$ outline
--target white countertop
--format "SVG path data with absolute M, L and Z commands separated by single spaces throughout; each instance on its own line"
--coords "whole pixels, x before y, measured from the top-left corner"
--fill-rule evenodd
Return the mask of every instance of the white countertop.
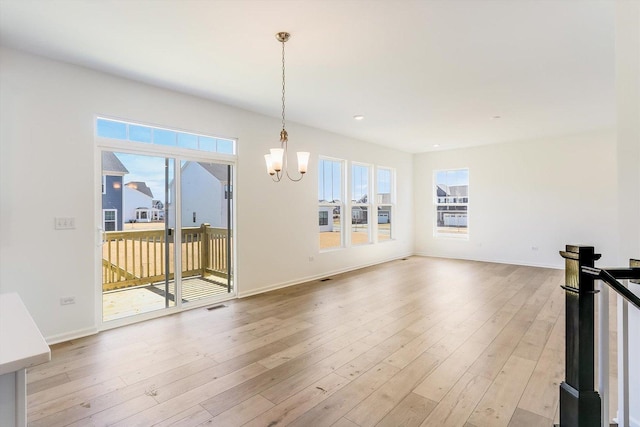
M 0 294 L 0 375 L 2 375 L 47 362 L 51 359 L 50 349 L 21 299 L 17 293 Z

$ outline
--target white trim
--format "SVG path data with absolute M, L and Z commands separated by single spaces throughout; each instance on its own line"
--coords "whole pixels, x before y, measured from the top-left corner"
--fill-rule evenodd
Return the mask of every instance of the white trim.
M 116 119 L 96 115 L 93 122 L 95 147 L 94 166 L 97 180 L 102 175 L 101 152 L 107 151 L 145 156 L 167 158 L 174 162 L 173 178 L 176 189 L 176 194 L 181 194 L 180 184 L 181 162 L 190 161 L 214 163 L 232 166 L 232 183 L 237 182 L 238 155 L 238 142 L 236 138 L 228 138 L 187 131 L 137 123 L 126 120 Z M 168 146 L 99 137 L 97 135 L 97 118 L 103 118 L 132 124 L 185 133 L 218 139 L 233 141 L 235 154 L 231 155 L 208 151 L 204 151 Z M 232 245 L 230 278 L 233 284 L 231 292 L 220 297 L 207 298 L 188 303 L 185 308 L 182 303 L 181 290 L 177 285 L 174 305 L 170 307 L 103 322 L 103 305 L 101 253 L 102 248 L 100 233 L 97 233 L 95 261 L 95 281 L 96 285 L 95 306 L 95 332 L 109 329 L 184 311 L 226 300 L 236 298 L 238 293 L 237 266 L 237 245 Z M 236 218 L 237 194 L 234 188 L 234 194 L 232 199 L 231 238 L 236 242 Z M 174 231 L 174 255 L 174 263 L 178 266 L 182 265 L 181 253 L 178 249 L 182 234 Z M 99 215 L 102 205 L 101 194 L 97 191 L 95 197 L 96 208 L 95 224 L 103 224 L 103 218 Z M 174 216 L 177 224 L 181 224 L 181 218 L 180 200 L 175 200 L 172 207 L 175 211 Z M 178 267 L 173 280 L 180 284 L 182 268 Z M 65 340 L 79 337 L 74 336 Z
M 324 253 L 329 251 L 333 251 L 346 248 L 350 242 L 350 236 L 346 236 L 345 213 L 348 218 L 351 214 L 350 209 L 349 202 L 346 198 L 347 190 L 347 180 L 346 169 L 347 160 L 319 155 L 318 158 L 318 179 L 320 179 L 320 166 L 321 161 L 326 161 L 338 163 L 340 164 L 340 172 L 341 176 L 340 189 L 340 203 L 330 202 L 318 202 L 318 207 L 340 207 L 340 245 L 327 248 L 320 248 L 320 232 L 316 227 L 316 235 L 317 239 L 316 243 L 318 248 L 318 253 Z M 333 214 L 329 220 L 333 221 Z M 317 220 L 313 222 L 317 225 Z
M 238 155 L 230 155 L 213 152 L 201 151 L 176 147 L 133 142 L 128 141 L 104 138 L 95 136 L 96 146 L 109 151 L 113 151 L 122 153 L 170 157 L 179 157 L 183 159 L 201 159 L 212 160 L 221 163 L 233 165 L 236 161 Z
M 625 426 L 630 426 L 630 420 L 629 395 L 630 389 L 629 380 L 629 303 L 622 296 L 617 294 L 617 361 L 618 383 L 618 395 L 617 418 L 618 425 Z
M 372 208 L 373 204 L 372 199 L 373 173 L 375 166 L 371 164 L 352 161 L 350 162 L 351 168 L 350 181 L 348 186 L 349 192 L 347 199 L 349 203 L 349 230 L 351 246 L 361 246 L 375 243 L 374 242 L 372 224 Z M 354 244 L 352 238 L 353 232 L 353 219 L 354 207 L 362 207 L 367 209 L 367 241 L 363 243 Z M 354 167 L 359 167 L 366 168 L 367 172 L 367 203 L 358 203 L 353 201 L 354 197 L 353 192 L 354 188 Z
M 102 247 L 103 241 L 102 214 L 102 194 L 98 191 L 94 191 L 94 222 L 97 233 L 94 244 L 94 314 L 94 326 L 89 330 L 93 332 L 86 332 L 84 336 L 97 333 L 102 322 L 102 311 L 103 307 L 102 294 Z M 96 144 L 94 144 L 94 177 L 96 184 L 102 175 L 102 149 Z M 68 334 L 63 334 L 62 338 L 58 341 L 56 337 L 52 337 L 54 342 L 59 342 L 66 340 L 77 338 L 82 335 L 75 336 L 74 332 L 71 337 L 67 337 Z M 94 137 L 96 133 L 96 121 L 94 117 L 93 125 L 94 127 Z
M 95 327 L 91 327 L 67 332 L 60 334 L 53 335 L 45 337 L 45 339 L 48 345 L 53 345 L 59 343 L 68 341 L 96 334 L 100 331 Z
M 564 270 L 565 268 L 564 264 L 557 265 L 537 263 L 533 263 L 524 261 L 510 261 L 499 259 L 494 259 L 478 257 L 464 257 L 451 255 L 447 256 L 436 255 L 425 252 L 414 252 L 412 256 L 418 256 L 431 258 L 456 260 L 473 261 L 497 264 L 504 264 L 509 265 L 524 266 L 546 268 L 560 270 Z
M 376 243 L 385 243 L 394 240 L 394 233 L 395 227 L 392 225 L 395 217 L 395 211 L 396 189 L 395 185 L 396 181 L 396 172 L 395 168 L 380 166 L 376 166 L 374 172 L 374 182 L 372 206 L 375 213 L 375 224 L 373 232 L 374 237 L 373 241 Z M 389 171 L 390 175 L 389 191 L 390 197 L 389 203 L 378 203 L 378 186 L 379 188 L 378 173 L 381 170 Z M 381 241 L 379 238 L 379 231 L 378 212 L 381 207 L 389 207 L 389 219 L 390 229 L 389 238 Z
M 604 426 L 610 425 L 609 405 L 610 399 L 609 368 L 610 364 L 609 351 L 609 288 L 603 281 L 597 281 L 597 286 L 600 292 L 596 295 L 598 319 L 597 330 L 597 377 L 598 391 L 601 397 L 601 425 Z
M 238 298 L 245 298 L 251 296 L 256 295 L 275 290 L 310 282 L 330 276 L 341 274 L 384 263 L 399 260 L 413 255 L 410 254 L 404 254 L 406 255 L 396 256 L 354 266 L 322 273 L 322 274 L 313 275 L 302 278 L 261 287 L 245 293 L 241 292 L 238 294 Z
M 470 226 L 469 204 L 470 196 L 470 167 L 460 167 L 458 168 L 434 169 L 432 175 L 432 189 L 433 195 L 432 199 L 433 219 L 433 237 L 437 239 L 443 238 L 448 239 L 462 240 L 466 241 L 469 240 L 471 227 Z M 454 204 L 442 204 L 438 202 L 437 187 L 438 182 L 436 177 L 438 172 L 462 171 L 466 170 L 468 175 L 467 184 L 467 203 L 456 203 L 455 206 L 466 206 L 467 210 L 465 211 L 466 223 L 466 233 L 438 232 L 438 206 L 448 206 Z
M 110 208 L 108 209 L 102 209 L 102 230 L 104 231 L 108 231 L 105 225 L 107 221 L 105 219 L 105 212 L 108 211 L 113 211 L 115 214 L 115 219 L 113 220 L 109 220 L 110 224 L 112 221 L 115 225 L 115 227 L 113 231 L 117 231 L 118 229 L 118 214 L 117 209 Z
M 225 140 L 231 142 L 233 145 L 233 152 L 230 156 L 236 156 L 238 150 L 237 146 L 238 138 L 234 137 L 228 137 L 213 135 L 206 133 L 192 131 L 178 128 L 174 128 L 140 122 L 119 118 L 115 118 L 99 114 L 94 116 L 94 132 L 95 138 L 107 141 L 122 141 L 128 143 L 159 146 L 169 148 L 179 148 L 197 152 L 212 153 L 227 155 L 216 151 L 213 152 L 205 150 L 193 149 L 175 146 L 168 146 L 151 142 L 142 142 L 130 140 L 129 129 L 129 125 L 151 128 L 152 133 L 154 129 L 165 131 L 191 135 L 198 137 L 210 138 L 217 140 Z M 102 137 L 97 135 L 97 123 L 100 118 L 107 121 L 118 122 L 127 125 L 127 132 L 126 139 Z
M 173 183 L 175 190 L 174 197 L 173 212 L 175 220 L 174 229 L 174 255 L 174 287 L 175 291 L 174 300 L 174 305 L 178 310 L 182 310 L 182 269 L 183 265 L 182 254 L 182 196 L 182 183 L 181 179 L 182 169 L 182 164 L 183 160 L 179 158 L 173 158 Z M 167 226 L 168 217 L 165 221 L 165 226 Z M 178 225 L 180 225 L 180 232 L 178 232 Z M 179 282 L 181 286 L 176 286 Z M 169 218 L 172 216 L 169 213 Z

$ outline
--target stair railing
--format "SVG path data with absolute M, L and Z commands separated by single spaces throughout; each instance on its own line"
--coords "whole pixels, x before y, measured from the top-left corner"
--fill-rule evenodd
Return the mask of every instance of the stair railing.
M 640 299 L 617 280 L 640 280 L 640 262 L 631 259 L 631 268 L 605 269 L 595 268 L 595 263 L 602 255 L 596 254 L 593 246 L 567 245 L 566 250 L 559 253 L 565 260 L 565 294 L 566 314 L 565 379 L 560 386 L 560 426 L 575 427 L 586 427 L 609 426 L 608 377 L 609 354 L 608 343 L 608 287 L 617 292 L 621 302 L 619 306 L 619 332 L 628 339 L 627 316 L 624 312 L 630 303 L 640 310 Z M 619 394 L 618 425 L 629 426 L 628 348 L 624 342 L 618 350 L 619 366 Z M 594 388 L 595 374 L 594 358 L 595 354 L 595 312 L 594 307 L 595 295 L 598 291 L 602 295 L 599 304 L 599 343 L 598 356 L 599 392 Z M 601 280 L 601 290 L 595 290 L 595 280 Z M 601 394 L 605 397 L 602 403 Z

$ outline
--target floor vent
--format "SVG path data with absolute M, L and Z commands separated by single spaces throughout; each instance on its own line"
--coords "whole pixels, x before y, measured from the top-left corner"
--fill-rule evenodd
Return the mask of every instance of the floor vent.
M 331 278 L 324 278 L 319 280 L 320 282 L 324 282 L 332 280 Z
M 217 309 L 226 307 L 226 305 L 222 304 L 217 304 L 219 305 L 212 306 L 205 308 L 209 311 L 211 311 Z

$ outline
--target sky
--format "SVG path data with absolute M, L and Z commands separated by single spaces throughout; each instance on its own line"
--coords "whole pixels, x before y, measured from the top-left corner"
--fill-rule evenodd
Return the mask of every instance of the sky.
M 343 186 L 342 166 L 343 162 L 339 160 L 320 159 L 318 166 L 318 200 L 327 202 L 338 201 L 344 201 L 342 193 Z M 356 201 L 361 200 L 364 195 L 369 195 L 370 191 L 370 176 L 371 166 L 364 165 L 352 164 L 351 169 L 351 187 L 350 196 L 352 201 Z M 377 168 L 376 190 L 378 194 L 389 194 L 391 191 L 391 169 Z
M 145 143 L 229 154 L 234 154 L 235 141 L 178 131 L 101 118 L 97 118 L 96 130 L 98 137 L 129 141 L 136 143 Z M 153 199 L 165 202 L 165 158 L 145 155 L 117 153 L 115 154 L 129 171 L 124 177 L 125 184 L 132 181 L 145 182 L 153 194 Z M 320 159 L 318 163 L 318 200 L 327 202 L 340 201 L 344 202 L 343 162 L 339 160 Z M 371 185 L 370 180 L 372 166 L 352 164 L 350 172 L 351 176 L 351 186 L 348 196 L 354 201 L 362 200 L 365 195 L 370 196 Z M 376 184 L 378 194 L 391 194 L 391 170 L 381 168 L 376 171 Z M 170 182 L 173 178 L 173 159 L 169 159 Z
M 457 169 L 455 170 L 436 171 L 436 184 L 443 184 L 448 186 L 467 185 L 469 184 L 469 169 Z
M 155 157 L 143 155 L 119 153 L 114 153 L 118 158 L 129 171 L 123 178 L 124 184 L 134 181 L 138 181 L 145 182 L 152 192 L 154 200 L 159 200 L 165 202 L 165 157 Z M 173 159 L 169 159 L 169 181 L 173 180 Z
M 228 154 L 234 154 L 235 140 L 223 139 L 191 133 L 153 127 L 102 118 L 97 118 L 96 129 L 97 136 L 105 138 L 128 141 L 135 143 L 148 143 L 152 144 Z M 124 183 L 135 181 L 145 182 L 153 194 L 153 199 L 165 203 L 165 157 L 119 153 L 114 153 L 129 171 L 124 177 Z M 169 157 L 169 182 L 173 181 L 174 160 Z

